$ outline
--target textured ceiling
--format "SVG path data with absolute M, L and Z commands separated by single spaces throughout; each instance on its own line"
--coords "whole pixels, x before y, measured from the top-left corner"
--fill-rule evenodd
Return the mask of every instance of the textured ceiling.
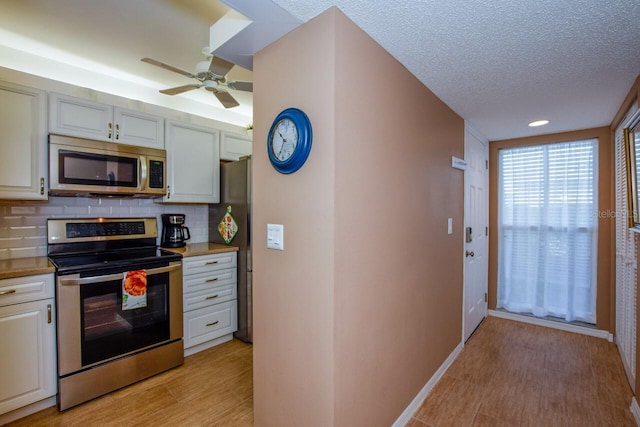
M 0 66 L 142 100 L 243 126 L 253 119 L 252 95 L 244 92 L 232 92 L 242 106 L 225 111 L 212 95 L 202 90 L 171 96 L 157 94 L 159 89 L 192 83 L 183 76 L 140 62 L 140 58 L 149 57 L 190 71 L 202 59 L 201 48 L 209 43 L 209 28 L 232 6 L 257 21 L 253 38 L 245 37 L 237 47 L 241 54 L 250 54 L 269 43 L 265 27 L 281 27 L 287 20 L 270 6 L 278 5 L 297 22 L 306 22 L 331 6 L 337 6 L 455 111 L 489 139 L 494 140 L 608 125 L 640 71 L 640 0 L 630 0 L 376 0 L 222 0 L 172 0 L 2 0 L 0 10 Z M 252 72 L 235 66 L 228 77 L 240 80 L 252 80 Z M 550 120 L 550 125 L 533 129 L 526 126 L 528 122 L 542 118 Z M 130 80 L 118 88 L 119 77 Z M 92 80 L 86 77 L 90 72 L 97 76 Z
M 373 2 L 361 0 L 273 0 L 302 21 L 307 21 L 331 6 L 338 6 L 345 14 L 379 43 L 448 105 L 489 139 L 494 140 L 608 125 L 640 71 L 640 0 L 603 1 L 599 0 L 424 0 L 418 1 L 380 0 Z M 550 125 L 535 129 L 527 128 L 527 122 L 544 118 L 550 120 Z

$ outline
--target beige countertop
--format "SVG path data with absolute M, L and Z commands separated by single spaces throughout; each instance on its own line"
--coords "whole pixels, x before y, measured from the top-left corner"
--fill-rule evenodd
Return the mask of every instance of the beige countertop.
M 42 274 L 55 273 L 55 267 L 51 264 L 46 256 L 40 256 L 42 257 L 23 258 L 3 260 L 0 260 L 0 280 L 5 279 L 28 276 Z
M 55 268 L 45 255 L 40 257 L 36 257 L 0 260 L 0 280 L 5 279 L 42 274 L 55 273 Z M 193 244 L 189 244 L 181 248 L 162 248 L 164 249 L 179 253 L 186 257 L 238 251 L 238 247 L 212 243 L 197 243 Z
M 181 254 L 185 257 L 197 256 L 202 255 L 207 255 L 219 253 L 232 252 L 238 251 L 238 247 L 219 244 L 213 243 L 195 243 L 193 244 L 188 244 L 184 247 L 180 248 L 163 248 L 163 249 Z

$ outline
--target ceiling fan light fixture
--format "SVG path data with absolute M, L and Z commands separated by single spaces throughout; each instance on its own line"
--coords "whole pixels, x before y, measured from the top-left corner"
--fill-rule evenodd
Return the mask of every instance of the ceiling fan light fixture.
M 536 120 L 538 121 L 533 121 L 528 124 L 529 127 L 538 127 L 546 125 L 549 123 L 549 120 Z
M 208 91 L 212 93 L 225 108 L 233 108 L 239 106 L 239 102 L 224 88 L 247 92 L 253 92 L 253 83 L 245 81 L 237 81 L 227 82 L 226 76 L 234 66 L 234 64 L 221 58 L 208 54 L 209 48 L 203 48 L 203 53 L 207 59 L 196 64 L 194 74 L 176 67 L 161 62 L 150 58 L 143 58 L 140 60 L 150 64 L 199 81 L 197 84 L 191 84 L 160 90 L 160 93 L 168 95 L 176 95 L 203 87 Z
M 216 91 L 218 88 L 218 83 L 212 80 L 207 80 L 203 82 L 203 84 L 204 88 L 209 91 Z

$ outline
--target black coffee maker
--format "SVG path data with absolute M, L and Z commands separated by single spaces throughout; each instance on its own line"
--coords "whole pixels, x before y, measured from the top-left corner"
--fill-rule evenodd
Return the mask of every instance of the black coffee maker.
M 163 227 L 161 239 L 161 247 L 174 248 L 185 246 L 185 242 L 190 239 L 190 235 L 188 227 L 184 226 L 185 220 L 185 214 L 162 214 L 161 217 Z

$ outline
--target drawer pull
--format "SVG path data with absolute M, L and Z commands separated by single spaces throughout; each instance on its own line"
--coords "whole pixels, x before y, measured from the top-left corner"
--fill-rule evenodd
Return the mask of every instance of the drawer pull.
M 3 295 L 11 294 L 16 293 L 16 290 L 14 289 L 8 289 L 10 290 L 0 291 L 0 296 Z
M 213 326 L 219 323 L 219 321 L 214 321 L 216 322 L 208 323 L 206 325 L 207 327 L 212 326 Z
M 209 279 L 206 279 L 206 282 L 214 282 L 218 280 L 218 278 L 213 278 Z
M 220 294 L 214 294 L 216 295 L 208 296 L 206 298 L 207 300 L 214 299 L 220 296 L 218 295 Z
M 210 261 L 205 263 L 207 264 L 205 265 L 211 265 L 216 264 L 219 262 L 217 261 Z

